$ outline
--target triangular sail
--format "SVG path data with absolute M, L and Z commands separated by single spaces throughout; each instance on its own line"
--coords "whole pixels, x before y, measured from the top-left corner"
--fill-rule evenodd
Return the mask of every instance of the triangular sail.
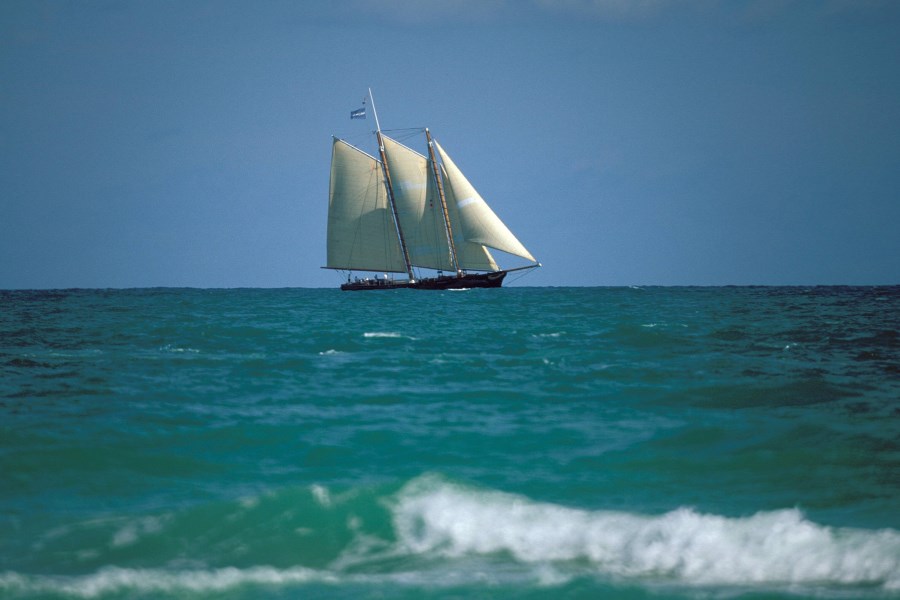
M 490 208 L 437 142 L 436 143 L 446 175 L 445 194 L 453 197 L 453 203 L 458 213 L 463 236 L 467 241 L 474 242 L 537 262 L 534 258 Z
M 444 220 L 437 193 L 427 160 L 424 156 L 391 138 L 382 135 L 387 163 L 389 167 L 395 202 L 411 263 L 415 266 L 440 270 L 451 270 L 452 265 Z
M 342 140 L 334 139 L 330 183 L 327 240 L 327 267 L 336 269 L 376 271 L 405 273 L 406 270 L 393 218 L 388 203 L 379 161 Z
M 487 249 L 481 244 L 466 240 L 460 224 L 460 219 L 457 201 L 452 189 L 449 185 L 445 185 L 444 189 L 450 223 L 457 224 L 453 230 L 455 246 L 460 269 L 464 270 L 485 271 L 498 271 L 499 267 Z M 447 173 L 442 164 L 442 175 L 445 183 L 448 179 Z

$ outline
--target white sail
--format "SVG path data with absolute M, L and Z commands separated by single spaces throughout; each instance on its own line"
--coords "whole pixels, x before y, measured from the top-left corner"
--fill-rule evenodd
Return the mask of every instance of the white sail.
M 461 224 L 457 200 L 451 187 L 445 184 L 444 189 L 448 213 L 451 224 L 455 224 L 452 228 L 455 247 L 460 270 L 486 271 L 498 271 L 499 267 L 487 249 L 479 243 L 466 241 Z M 442 174 L 444 183 L 448 181 L 448 176 L 446 170 L 442 164 Z
M 424 156 L 391 138 L 382 135 L 387 163 L 389 168 L 395 203 L 411 264 L 415 266 L 440 270 L 452 270 L 452 264 L 443 213 L 428 161 Z
M 330 185 L 327 236 L 327 268 L 405 273 L 406 269 L 393 218 L 387 199 L 380 163 L 371 156 L 339 139 L 335 139 L 333 145 Z
M 437 142 L 436 143 L 446 174 L 445 195 L 453 197 L 453 203 L 459 215 L 459 222 L 462 227 L 462 235 L 468 241 L 477 243 L 522 257 L 535 262 L 534 258 L 490 208 Z

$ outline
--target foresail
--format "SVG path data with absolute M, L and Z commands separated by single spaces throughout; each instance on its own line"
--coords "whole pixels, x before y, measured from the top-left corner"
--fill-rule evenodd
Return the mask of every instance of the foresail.
M 335 139 L 333 145 L 330 185 L 327 236 L 327 267 L 336 269 L 361 270 L 404 273 L 406 270 L 393 219 L 388 203 L 379 161 L 342 140 Z
M 428 161 L 425 157 L 393 139 L 382 135 L 387 163 L 389 168 L 394 195 L 394 199 L 411 264 L 415 266 L 440 270 L 452 270 L 452 265 L 444 220 L 436 188 L 429 169 Z
M 534 258 L 490 208 L 437 142 L 435 142 L 445 170 L 445 192 L 448 204 L 452 204 L 459 217 L 465 240 L 480 244 L 537 262 Z
M 485 246 L 479 243 L 466 240 L 462 227 L 456 226 L 453 230 L 454 242 L 460 269 L 465 270 L 488 271 L 498 271 L 499 267 Z M 450 186 L 445 184 L 444 189 L 450 223 L 461 224 L 457 201 Z M 448 176 L 446 170 L 442 164 L 442 174 L 444 183 L 448 181 Z
M 500 268 L 486 247 L 476 243 L 463 241 L 462 243 L 456 243 L 457 253 L 460 269 L 472 271 L 498 271 Z

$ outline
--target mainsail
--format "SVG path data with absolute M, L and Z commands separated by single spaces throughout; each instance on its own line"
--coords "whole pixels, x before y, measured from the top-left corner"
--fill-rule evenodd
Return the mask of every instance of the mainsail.
M 390 170 L 398 216 L 403 229 L 411 264 L 418 267 L 440 270 L 453 270 L 444 220 L 434 180 L 431 176 L 427 158 L 395 140 L 383 135 L 384 149 Z
M 393 218 L 388 203 L 379 162 L 368 154 L 341 140 L 335 138 L 333 145 L 330 185 L 327 238 L 327 267 L 336 269 L 396 272 L 406 272 Z
M 436 184 L 426 157 L 395 140 L 383 135 L 386 157 L 389 165 L 400 222 L 406 237 L 406 242 L 411 262 L 414 266 L 445 271 L 454 271 L 446 227 Z M 467 240 L 461 228 L 454 231 L 454 241 L 458 254 L 459 270 L 496 271 L 499 267 L 488 252 L 481 244 Z M 447 205 L 451 222 L 459 222 L 456 204 L 452 202 Z

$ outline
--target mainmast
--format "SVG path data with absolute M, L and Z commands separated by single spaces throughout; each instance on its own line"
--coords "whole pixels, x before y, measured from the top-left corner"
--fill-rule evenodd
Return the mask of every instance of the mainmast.
M 388 163 L 386 157 L 382 135 L 373 96 L 370 88 L 368 89 L 373 114 L 376 122 L 376 132 L 377 140 L 383 173 L 389 201 L 396 226 L 400 244 L 410 283 L 415 282 L 415 278 L 412 268 L 406 243 L 397 211 L 393 190 Z
M 438 192 L 443 213 L 446 230 L 451 256 L 452 264 L 456 272 L 457 277 L 462 277 L 462 271 L 460 270 L 453 235 L 451 222 L 449 216 L 443 188 L 442 179 L 439 174 L 434 152 L 433 148 L 433 144 L 429 129 L 425 128 L 429 156 L 434 178 Z

